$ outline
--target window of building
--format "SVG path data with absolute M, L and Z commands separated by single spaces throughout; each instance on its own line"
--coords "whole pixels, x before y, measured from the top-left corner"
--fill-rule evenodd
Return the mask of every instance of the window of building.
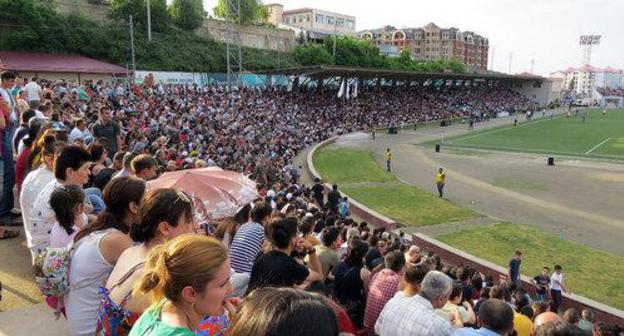
M 324 16 L 319 14 L 316 14 L 315 17 L 315 22 L 318 23 L 324 23 Z
M 333 25 L 335 22 L 335 18 L 332 16 L 327 16 L 326 19 L 326 23 L 330 25 Z
M 414 54 L 420 54 L 420 50 L 421 52 L 420 48 L 415 48 L 414 50 Z
M 336 21 L 338 26 L 343 26 L 345 25 L 345 21 L 344 18 L 337 18 L 337 20 Z
M 351 28 L 354 27 L 354 21 L 349 19 L 346 20 L 347 24 L 347 27 Z
M 428 37 L 430 37 L 430 33 L 427 32 L 426 35 Z
M 449 38 L 449 34 L 447 33 L 443 33 L 442 35 L 442 39 L 446 39 L 445 40 Z

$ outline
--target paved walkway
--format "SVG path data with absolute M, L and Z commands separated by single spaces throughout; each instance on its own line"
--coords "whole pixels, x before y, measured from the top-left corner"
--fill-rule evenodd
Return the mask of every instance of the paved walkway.
M 351 136 L 336 142 L 335 146 L 355 147 L 374 151 L 379 164 L 383 164 L 383 153 L 388 146 L 393 150 L 393 172 L 404 182 L 415 185 L 435 193 L 434 178 L 437 167 L 444 167 L 447 172 L 447 184 L 444 195 L 451 201 L 497 219 L 528 225 L 564 238 L 619 255 L 624 257 L 624 212 L 619 195 L 624 195 L 624 165 L 613 163 L 585 160 L 567 159 L 553 167 L 546 166 L 546 155 L 509 153 L 452 149 L 442 146 L 442 153 L 435 153 L 432 149 L 417 144 L 442 137 L 442 130 L 438 128 L 402 132 L 398 135 L 379 134 L 375 141 L 365 136 Z M 464 124 L 444 128 L 444 137 L 469 133 Z M 514 119 L 506 118 L 476 125 L 475 130 L 499 126 L 512 123 Z

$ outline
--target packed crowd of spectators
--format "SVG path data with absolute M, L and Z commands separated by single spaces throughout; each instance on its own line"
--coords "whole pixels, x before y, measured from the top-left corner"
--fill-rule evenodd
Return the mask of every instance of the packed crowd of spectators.
M 45 83 L 41 88 L 35 78 L 22 86 L 10 72 L 2 76 L 2 152 L 4 175 L 2 205 L 11 211 L 13 182 L 17 184 L 27 244 L 32 254 L 37 280 L 49 306 L 59 315 L 64 315 L 71 335 L 317 335 L 321 336 L 352 335 L 616 335 L 618 331 L 594 322 L 591 311 L 566 311 L 561 318 L 545 299 L 534 301 L 513 281 L 496 281 L 469 268 L 444 264 L 437 255 L 424 252 L 401 236 L 354 221 L 348 213 L 348 202 L 335 187 L 327 193 L 319 180 L 312 187 L 301 184 L 292 160 L 301 149 L 335 134 L 396 123 L 469 116 L 474 113 L 523 110 L 531 105 L 510 90 L 495 87 L 407 88 L 365 89 L 356 100 L 337 100 L 335 92 L 321 91 L 241 88 L 229 93 L 218 87 L 172 86 L 111 86 L 100 84 Z M 259 199 L 242 207 L 235 216 L 218 221 L 214 235 L 197 232 L 192 199 L 182 191 L 170 189 L 146 190 L 146 182 L 164 171 L 214 165 L 251 175 L 257 182 Z M 66 275 L 67 288 L 46 280 L 51 274 Z M 3 239 L 15 233 L 11 230 L 1 229 Z
M 624 88 L 597 88 L 598 92 L 603 96 L 607 96 L 609 97 L 613 96 L 620 97 L 624 97 Z

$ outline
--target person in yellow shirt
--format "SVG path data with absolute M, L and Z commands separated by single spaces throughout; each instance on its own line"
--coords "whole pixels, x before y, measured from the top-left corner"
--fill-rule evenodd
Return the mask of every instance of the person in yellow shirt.
M 441 198 L 443 197 L 443 191 L 445 184 L 445 180 L 446 176 L 444 172 L 443 173 L 443 168 L 439 168 L 438 171 L 438 173 L 436 175 L 436 183 L 440 199 Z
M 526 307 L 526 312 L 522 313 L 518 312 L 514 312 L 514 316 L 513 321 L 515 331 L 518 336 L 530 336 L 533 328 L 533 323 L 529 317 L 524 314 L 532 313 L 532 309 L 526 305 L 523 309 L 524 311 Z
M 390 148 L 387 148 L 387 150 L 385 154 L 385 158 L 387 169 L 388 172 L 392 171 L 391 170 L 392 152 L 391 154 Z

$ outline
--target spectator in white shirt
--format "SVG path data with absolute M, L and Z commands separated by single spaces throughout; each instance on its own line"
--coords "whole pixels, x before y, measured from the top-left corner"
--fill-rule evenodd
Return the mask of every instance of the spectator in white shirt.
M 25 85 L 24 89 L 27 94 L 27 98 L 29 106 L 33 109 L 37 109 L 39 106 L 43 96 L 43 91 L 41 87 L 36 81 L 38 79 L 34 76 L 29 83 Z
M 26 228 L 27 232 L 27 242 L 32 254 L 33 258 L 45 248 L 50 245 L 50 237 L 55 220 L 55 215 L 50 203 L 50 198 L 55 189 L 61 186 L 71 184 L 81 186 L 87 183 L 89 175 L 90 154 L 85 150 L 78 146 L 68 146 L 63 148 L 54 163 L 54 173 L 55 179 L 43 188 L 36 199 L 30 212 L 30 228 Z
M 23 222 L 28 244 L 33 241 L 33 229 L 30 216 L 33 205 L 35 201 L 42 191 L 50 182 L 55 181 L 53 170 L 54 160 L 55 156 L 61 147 L 61 144 L 55 140 L 54 136 L 47 136 L 44 140 L 44 144 L 40 151 L 41 159 L 41 163 L 38 168 L 29 172 L 22 184 L 20 196 L 20 207 L 22 211 Z
M 446 336 L 453 334 L 453 328 L 450 322 L 436 314 L 435 310 L 443 307 L 448 300 L 452 287 L 452 279 L 446 275 L 438 271 L 430 271 L 424 278 L 421 287 L 420 293 L 412 297 L 406 297 L 396 296 L 388 302 L 382 311 L 375 325 L 375 332 L 381 336 Z M 454 322 L 461 321 L 459 318 L 455 317 Z
M 555 272 L 552 275 L 550 281 L 551 285 L 550 289 L 552 301 L 551 306 L 551 311 L 557 313 L 561 304 L 562 298 L 562 291 L 567 293 L 567 291 L 563 284 L 564 280 L 564 277 L 562 273 L 562 268 L 559 264 L 554 267 Z
M 78 139 L 82 139 L 85 144 L 88 145 L 93 141 L 93 135 L 89 131 L 84 120 L 82 119 L 76 119 L 74 123 L 75 126 L 70 133 L 68 137 L 68 143 L 72 144 Z

